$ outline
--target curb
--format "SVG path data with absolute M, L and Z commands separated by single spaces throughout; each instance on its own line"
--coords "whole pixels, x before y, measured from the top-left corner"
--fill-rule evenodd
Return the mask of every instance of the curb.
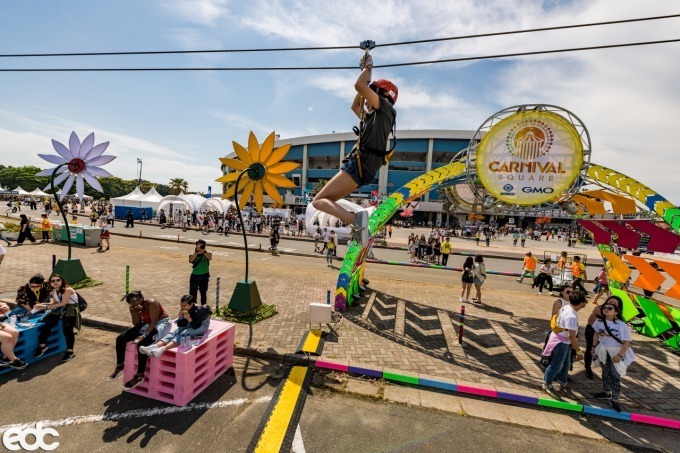
M 525 406 L 532 406 L 547 407 L 561 411 L 575 412 L 586 416 L 593 415 L 600 417 L 638 423 L 665 428 L 680 430 L 680 420 L 642 414 L 623 412 L 617 412 L 613 410 L 551 399 L 500 391 L 491 386 L 481 386 L 459 385 L 454 380 L 438 377 L 386 368 L 367 366 L 354 366 L 347 362 L 317 358 L 310 360 L 310 366 L 331 371 L 374 377 L 387 381 L 427 389 L 433 389 L 466 394 L 498 400 L 504 400 Z

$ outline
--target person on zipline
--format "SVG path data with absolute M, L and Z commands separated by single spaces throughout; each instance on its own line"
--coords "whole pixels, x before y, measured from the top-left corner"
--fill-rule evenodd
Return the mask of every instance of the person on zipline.
M 372 58 L 367 52 L 360 62 L 361 72 L 354 85 L 357 92 L 351 107 L 354 112 L 361 120 L 358 140 L 351 153 L 347 156 L 341 169 L 322 189 L 315 197 L 312 204 L 316 209 L 334 216 L 352 226 L 354 238 L 365 247 L 368 242 L 368 212 L 364 210 L 354 213 L 347 210 L 335 203 L 350 194 L 359 187 L 372 183 L 381 167 L 388 162 L 394 146 L 388 150 L 387 145 L 390 133 L 395 129 L 396 112 L 393 106 L 398 98 L 398 89 L 391 81 L 382 79 L 371 82 Z M 392 142 L 396 144 L 396 136 Z

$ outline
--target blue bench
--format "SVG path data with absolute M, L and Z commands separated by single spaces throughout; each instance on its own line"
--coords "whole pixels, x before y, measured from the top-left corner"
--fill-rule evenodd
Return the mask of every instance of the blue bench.
M 14 354 L 27 363 L 31 364 L 48 357 L 59 353 L 63 353 L 66 349 L 66 344 L 64 336 L 62 332 L 62 321 L 60 320 L 52 329 L 47 341 L 48 350 L 44 355 L 38 358 L 33 357 L 38 345 L 38 340 L 39 328 L 43 325 L 39 321 L 42 317 L 39 316 L 29 320 L 26 324 L 20 322 L 16 327 L 19 331 L 19 337 L 18 342 L 14 349 Z M 2 367 L 0 370 L 0 375 L 15 370 L 10 367 Z M 0 351 L 0 358 L 3 356 Z

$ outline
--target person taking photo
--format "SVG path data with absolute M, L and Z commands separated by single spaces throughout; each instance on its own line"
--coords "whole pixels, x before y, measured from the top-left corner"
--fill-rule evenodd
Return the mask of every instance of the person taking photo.
M 201 305 L 205 305 L 207 302 L 207 292 L 210 275 L 209 272 L 209 266 L 212 259 L 212 254 L 206 250 L 206 241 L 199 239 L 195 244 L 195 250 L 193 254 L 189 256 L 189 261 L 192 265 L 192 270 L 190 278 L 190 295 L 197 299 L 198 292 L 200 292 L 201 300 L 200 298 Z

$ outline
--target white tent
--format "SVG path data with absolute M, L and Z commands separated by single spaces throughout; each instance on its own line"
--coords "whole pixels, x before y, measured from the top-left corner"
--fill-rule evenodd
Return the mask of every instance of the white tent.
M 210 211 L 227 212 L 234 203 L 228 200 L 224 200 L 217 198 L 211 198 L 207 199 L 202 196 L 194 194 L 185 195 L 181 194 L 177 196 L 171 195 L 162 198 L 158 210 L 165 209 L 167 214 L 171 205 L 173 212 L 177 209 L 202 212 Z
M 18 195 L 22 196 L 29 195 L 29 192 L 26 191 L 19 186 L 12 191 L 17 192 L 17 196 Z
M 42 197 L 46 197 L 53 196 L 44 192 L 38 188 L 36 188 L 36 189 L 30 192 L 29 191 L 29 195 Z
M 119 197 L 113 198 L 109 201 L 114 207 L 119 206 L 124 206 L 143 207 L 138 200 L 145 195 L 137 186 L 132 192 L 126 195 Z

